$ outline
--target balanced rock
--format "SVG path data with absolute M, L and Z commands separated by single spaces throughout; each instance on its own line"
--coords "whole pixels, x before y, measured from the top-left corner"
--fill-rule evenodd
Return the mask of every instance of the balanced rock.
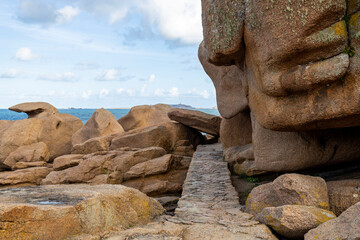
M 272 228 L 282 236 L 289 238 L 293 238 L 298 239 L 303 237 L 305 233 L 312 229 L 317 227 L 321 224 L 330 220 L 336 218 L 335 214 L 329 211 L 322 209 L 310 206 L 294 205 L 286 205 L 278 207 L 268 207 L 264 209 L 258 214 L 257 214 L 255 219 L 264 224 Z
M 253 189 L 246 200 L 246 211 L 255 215 L 267 207 L 277 207 L 285 205 L 299 205 L 312 206 L 328 210 L 329 208 L 329 201 L 326 183 L 322 178 L 296 174 L 285 174 L 275 179 L 272 183 L 261 185 Z
M 83 143 L 89 139 L 97 137 L 107 136 L 112 134 L 124 132 L 124 130 L 120 124 L 117 121 L 113 114 L 107 110 L 102 108 L 95 111 L 91 117 L 82 128 L 77 131 L 72 137 L 72 146 Z
M 38 142 L 30 145 L 21 146 L 19 147 L 14 151 L 5 159 L 4 164 L 9 165 L 7 166 L 12 167 L 18 162 L 36 162 L 40 161 L 47 162 L 49 161 L 50 153 L 48 148 L 46 144 L 42 142 Z
M 360 202 L 360 179 L 350 179 L 348 180 L 343 180 L 333 181 L 327 182 L 328 191 L 329 197 L 330 210 L 334 212 L 338 216 L 343 212 L 358 202 Z
M 174 109 L 168 113 L 168 115 L 170 119 L 181 123 L 189 127 L 194 128 L 202 132 L 204 132 L 215 136 L 219 136 L 220 134 L 220 130 L 221 118 L 217 116 L 193 110 L 182 109 L 176 108 L 178 109 Z
M 72 237 L 77 237 L 82 234 L 99 235 L 105 231 L 117 229 L 126 229 L 138 225 L 148 223 L 158 216 L 162 214 L 164 210 L 159 202 L 134 189 L 119 185 L 101 185 L 97 186 L 79 185 L 59 185 L 57 186 L 45 186 L 29 188 L 8 189 L 0 190 L 0 206 L 2 230 L 0 233 L 0 239 L 47 240 L 68 239 Z
M 168 117 L 168 112 L 172 110 L 172 108 L 170 105 L 162 104 L 157 104 L 152 106 L 146 105 L 136 106 L 130 109 L 129 113 L 123 117 L 117 120 L 122 127 L 125 131 L 129 131 L 138 128 L 146 127 L 160 124 L 160 123 L 172 121 Z
M 23 103 L 15 105 L 9 108 L 9 110 L 10 110 L 21 113 L 21 112 L 25 112 L 28 116 L 28 118 L 45 118 L 55 114 L 59 113 L 57 109 L 55 107 L 48 103 L 44 102 L 26 102 L 28 103 Z
M 360 233 L 360 203 L 358 203 L 353 206 L 349 208 L 338 217 L 322 224 L 321 225 L 305 234 L 305 240 L 313 240 L 320 239 L 333 240 L 342 239 L 351 240 L 355 240 L 359 239 Z

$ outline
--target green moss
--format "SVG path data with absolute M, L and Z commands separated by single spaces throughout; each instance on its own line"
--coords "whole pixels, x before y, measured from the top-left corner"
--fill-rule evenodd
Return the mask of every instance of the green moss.
M 356 51 L 354 47 L 351 46 L 347 46 L 343 52 L 344 53 L 349 55 L 349 57 L 353 57 L 354 56 Z

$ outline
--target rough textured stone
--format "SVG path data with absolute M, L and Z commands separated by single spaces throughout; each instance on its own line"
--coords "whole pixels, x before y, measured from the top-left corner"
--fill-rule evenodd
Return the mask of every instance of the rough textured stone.
M 231 168 L 234 173 L 240 176 L 243 176 L 244 174 L 247 176 L 251 176 L 262 175 L 268 173 L 270 173 L 269 172 L 261 170 L 256 166 L 256 162 L 252 160 L 247 160 L 241 163 L 235 163 L 232 165 L 230 165 Z
M 348 179 L 350 180 L 345 180 L 333 181 L 327 182 L 328 191 L 329 197 L 330 210 L 334 212 L 338 216 L 347 209 L 353 205 L 360 201 L 360 179 Z
M 156 125 L 160 124 L 159 123 L 171 121 L 168 117 L 168 112 L 173 108 L 171 106 L 164 104 L 157 104 L 153 106 L 146 105 L 136 106 L 130 109 L 129 113 L 123 117 L 118 120 L 118 121 L 125 131 L 129 131 L 138 128 L 146 127 Z
M 45 162 L 43 161 L 40 161 L 36 162 L 17 162 L 14 166 L 13 164 L 12 170 L 24 169 L 28 168 L 37 167 L 46 167 L 49 165 Z
M 277 207 L 285 205 L 299 205 L 312 206 L 328 210 L 329 208 L 329 201 L 326 183 L 322 178 L 296 174 L 285 174 L 275 179 L 272 183 L 270 183 L 258 186 L 251 191 L 246 202 L 246 211 L 255 215 L 262 211 L 265 207 Z
M 249 144 L 241 146 L 236 146 L 230 147 L 224 150 L 224 153 L 225 161 L 231 163 L 241 163 L 247 160 L 249 161 L 253 161 L 254 159 L 254 155 L 253 148 L 252 144 Z
M 40 143 L 36 143 L 29 145 L 21 146 L 19 147 L 14 151 L 5 159 L 4 164 L 9 165 L 7 166 L 12 167 L 18 162 L 35 162 L 39 161 L 48 162 L 50 158 L 50 153 L 48 148 L 46 144 L 42 142 L 38 142 Z
M 26 145 L 30 145 L 38 142 L 40 133 L 42 127 L 43 121 L 39 119 L 26 119 L 22 120 L 13 121 L 12 124 L 8 124 L 7 127 L 3 128 L 0 133 L 0 161 L 2 162 L 8 157 L 11 152 L 15 151 L 18 147 Z
M 215 136 L 219 136 L 220 134 L 220 130 L 221 118 L 217 116 L 209 114 L 194 110 L 180 109 L 174 109 L 170 111 L 169 111 L 168 115 L 170 119 L 181 123 L 189 127 L 194 128 L 202 132 L 203 132 L 214 135 Z
M 358 203 L 348 209 L 344 212 L 337 218 L 331 220 L 327 222 L 312 230 L 305 234 L 305 240 L 313 240 L 317 239 L 332 240 L 342 239 L 353 240 L 358 240 L 360 235 L 360 203 Z
M 196 147 L 198 144 L 202 143 L 203 139 L 202 135 L 198 132 L 179 123 L 173 122 L 168 122 L 154 126 L 142 128 L 133 130 L 125 133 L 117 137 L 112 139 L 110 149 L 116 149 L 124 147 L 139 148 L 144 148 L 153 146 L 162 147 L 167 151 L 171 151 L 179 140 L 189 140 L 192 145 Z
M 30 185 L 38 185 L 51 171 L 52 170 L 46 167 L 34 167 L 32 168 L 22 169 L 14 171 L 8 172 L 4 172 L 0 173 L 0 186 Z
M 112 134 L 124 132 L 124 130 L 120 124 L 117 121 L 113 114 L 107 110 L 102 108 L 95 111 L 91 117 L 82 128 L 77 131 L 72 137 L 72 146 L 83 143 L 89 139 L 97 137 L 107 136 Z
M 47 144 L 50 152 L 50 159 L 53 159 L 59 156 L 69 154 L 71 153 L 72 146 L 71 141 L 72 135 L 82 127 L 83 125 L 82 121 L 78 118 L 68 114 L 62 113 L 64 114 L 58 114 L 52 115 L 44 119 L 43 124 L 42 122 L 42 127 L 39 138 L 40 140 Z
M 124 180 L 127 180 L 132 178 L 136 178 L 149 176 L 154 175 L 165 173 L 168 171 L 171 165 L 172 161 L 172 154 L 168 154 L 161 157 L 150 160 L 143 163 L 140 163 L 130 168 L 124 175 Z
M 95 152 L 104 151 L 108 151 L 110 147 L 111 141 L 114 136 L 103 136 L 105 137 L 100 137 L 92 138 L 84 142 L 85 143 L 78 144 L 74 146 L 73 147 L 71 151 L 72 154 L 90 154 Z
M 250 115 L 249 111 L 245 111 L 239 113 L 233 117 L 229 119 L 222 119 L 220 130 L 220 136 L 221 142 L 224 148 L 224 149 L 235 146 L 240 146 L 252 143 L 252 127 L 251 122 Z
M 266 129 L 259 124 L 252 115 L 253 129 L 253 136 L 254 154 L 256 165 L 260 170 L 267 171 L 283 172 L 294 171 L 314 167 L 335 164 L 349 161 L 356 160 L 360 157 L 360 140 L 359 142 L 360 131 L 359 127 L 354 128 L 334 129 L 314 131 L 304 132 L 279 132 Z
M 329 211 L 323 209 L 317 208 L 311 206 L 293 205 L 286 205 L 279 207 L 270 207 L 263 209 L 260 213 L 256 215 L 255 219 L 268 226 L 272 228 L 282 236 L 289 238 L 293 238 L 298 239 L 303 237 L 305 233 L 321 224 L 330 220 L 337 217 L 335 214 Z
M 64 170 L 65 169 L 76 166 L 81 162 L 83 155 L 81 154 L 73 154 L 69 155 L 65 155 L 55 158 L 53 164 L 53 169 L 56 171 Z
M 126 229 L 138 224 L 145 224 L 151 221 L 156 217 L 162 214 L 165 211 L 157 201 L 134 189 L 127 188 L 123 186 L 107 185 L 92 186 L 82 185 L 67 185 L 63 186 L 44 186 L 33 188 L 25 188 L 2 190 L 0 196 L 1 202 L 0 206 L 2 231 L 0 231 L 0 239 L 45 240 L 67 239 L 70 237 L 75 237 L 81 234 L 98 234 L 102 232 L 121 228 Z
M 28 116 L 28 118 L 45 118 L 51 116 L 51 115 L 59 113 L 57 109 L 55 107 L 48 103 L 44 102 L 26 102 L 28 103 L 23 103 L 15 105 L 8 109 L 17 112 L 25 112 Z

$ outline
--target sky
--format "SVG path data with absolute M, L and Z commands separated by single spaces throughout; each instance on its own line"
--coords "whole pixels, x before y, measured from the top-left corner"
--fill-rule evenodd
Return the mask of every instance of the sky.
M 201 0 L 1 0 L 0 8 L 0 108 L 7 108 L 18 103 L 42 101 L 48 102 L 58 108 L 76 107 L 81 108 L 121 108 L 144 104 L 166 103 L 171 104 L 187 104 L 197 107 L 207 108 L 216 106 L 215 90 L 211 81 L 202 68 L 197 57 L 197 50 L 202 38 L 201 13 Z

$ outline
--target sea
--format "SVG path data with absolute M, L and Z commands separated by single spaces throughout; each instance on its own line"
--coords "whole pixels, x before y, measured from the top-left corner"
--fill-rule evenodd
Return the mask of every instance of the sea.
M 77 117 L 80 118 L 83 123 L 87 123 L 86 122 L 92 115 L 96 109 L 59 109 L 57 110 L 61 113 L 66 113 Z M 19 120 L 28 118 L 26 113 L 19 113 L 5 109 L 0 109 L 0 120 Z M 106 109 L 109 111 L 114 115 L 116 119 L 118 119 L 126 115 L 130 110 L 131 109 Z M 219 116 L 219 113 L 217 109 L 195 109 L 209 114 L 215 115 Z

